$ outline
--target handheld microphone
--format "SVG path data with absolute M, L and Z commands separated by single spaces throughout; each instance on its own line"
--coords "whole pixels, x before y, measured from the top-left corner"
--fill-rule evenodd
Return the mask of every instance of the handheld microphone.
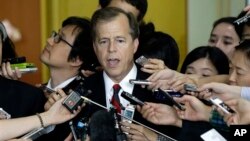
M 119 122 L 121 122 L 119 120 L 117 111 L 113 108 L 112 109 L 111 107 L 110 112 L 113 113 L 114 118 L 115 122 L 116 134 L 116 141 L 127 141 L 127 137 L 125 133 L 123 133 L 122 129 L 121 131 L 121 126 Z
M 239 25 L 248 21 L 250 17 L 250 14 L 246 15 L 240 18 L 233 22 L 237 25 Z
M 170 140 L 168 141 L 178 141 L 162 133 L 147 126 L 139 122 L 127 117 L 122 115 L 123 114 L 118 113 L 116 114 L 131 121 L 148 129 L 158 134 L 163 136 L 168 139 Z M 85 100 L 83 101 L 86 103 L 91 103 L 96 105 L 106 110 L 110 110 L 108 108 L 104 106 L 89 99 L 86 97 L 82 96 L 80 97 Z

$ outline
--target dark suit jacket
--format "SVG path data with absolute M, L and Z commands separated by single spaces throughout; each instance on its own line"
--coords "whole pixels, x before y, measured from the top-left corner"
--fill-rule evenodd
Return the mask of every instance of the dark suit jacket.
M 90 98 L 94 101 L 106 107 L 106 100 L 105 87 L 104 82 L 103 73 L 97 73 L 86 80 L 87 87 L 93 92 Z M 161 126 L 150 123 L 142 117 L 140 113 L 136 111 L 134 116 L 134 120 L 135 120 L 152 128 L 163 133 L 172 137 L 175 138 L 177 137 L 179 130 L 179 128 L 172 126 Z M 158 103 L 159 101 L 155 99 L 155 98 L 152 93 L 152 91 L 150 91 L 145 88 L 143 88 L 139 85 L 135 85 L 133 90 L 132 95 L 143 101 L 151 102 L 155 102 Z M 138 71 L 136 79 L 142 79 L 140 80 L 146 79 L 149 75 L 145 73 L 144 73 L 138 69 Z M 93 108 L 94 106 L 92 107 L 91 111 L 96 111 L 99 109 L 100 111 L 100 108 L 98 107 Z
M 85 79 L 84 83 L 85 89 L 91 90 L 93 92 L 87 97 L 94 101 L 106 107 L 106 98 L 104 80 L 103 76 L 103 72 L 99 72 Z M 171 126 L 157 126 L 150 123 L 144 119 L 141 115 L 141 114 L 136 111 L 133 119 L 150 127 L 166 134 L 174 138 L 178 135 L 179 128 Z M 43 135 L 45 136 L 39 138 L 38 140 L 53 140 L 62 141 L 69 135 L 70 131 L 69 125 L 67 121 L 66 123 L 61 124 L 56 126 L 55 130 L 51 133 L 48 135 Z M 143 101 L 157 102 L 153 96 L 151 91 L 141 88 L 141 86 L 137 85 L 135 85 L 134 89 L 132 94 L 138 98 Z M 79 115 L 75 118 L 73 122 L 75 123 L 82 118 L 85 117 L 89 118 L 95 112 L 99 110 L 103 110 L 103 109 L 95 105 L 91 104 L 84 107 Z M 142 72 L 138 70 L 137 79 L 146 79 L 149 75 Z
M 42 90 L 26 83 L 14 80 L 10 80 L 0 76 L 0 105 L 4 110 L 10 114 L 12 118 L 22 117 L 36 114 L 44 111 L 44 105 L 46 101 L 46 99 L 44 95 Z

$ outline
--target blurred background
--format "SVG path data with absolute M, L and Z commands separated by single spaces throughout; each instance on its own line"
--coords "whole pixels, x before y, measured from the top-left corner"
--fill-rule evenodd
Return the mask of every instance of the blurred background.
M 36 73 L 23 75 L 21 80 L 33 84 L 47 82 L 48 78 L 48 71 L 45 66 L 40 63 L 39 56 L 46 42 L 47 37 L 49 36 L 52 30 L 57 30 L 61 27 L 61 22 L 67 17 L 72 15 L 90 18 L 93 13 L 98 7 L 98 0 L 1 0 L 0 11 L 0 21 L 7 20 L 21 33 L 21 38 L 15 42 L 16 50 L 19 56 L 25 56 L 28 62 L 35 63 L 38 68 Z M 187 53 L 194 48 L 201 45 L 207 45 L 207 41 L 214 21 L 219 18 L 226 16 L 237 16 L 241 11 L 249 2 L 249 0 L 148 0 L 148 10 L 144 19 L 147 22 L 152 22 L 156 25 L 156 30 L 165 32 L 173 36 L 179 45 L 181 58 L 181 63 Z

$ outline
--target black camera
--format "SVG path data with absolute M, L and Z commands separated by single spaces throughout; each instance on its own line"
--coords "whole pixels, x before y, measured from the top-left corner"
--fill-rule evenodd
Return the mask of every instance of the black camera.
M 82 104 L 84 100 L 80 97 L 83 96 L 87 97 L 90 93 L 91 95 L 91 91 L 86 89 L 84 85 L 84 82 L 82 81 L 73 89 L 75 90 L 70 90 L 68 95 L 65 99 L 62 104 L 71 112 L 73 113 L 73 111 L 77 109 L 77 107 L 81 105 Z

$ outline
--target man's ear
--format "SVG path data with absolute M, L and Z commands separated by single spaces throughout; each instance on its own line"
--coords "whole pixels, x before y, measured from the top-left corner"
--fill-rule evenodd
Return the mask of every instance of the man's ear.
M 79 57 L 75 57 L 77 58 L 71 60 L 70 62 L 71 66 L 77 67 L 82 65 L 83 63 L 82 59 L 81 61 Z
M 135 39 L 133 45 L 134 43 L 134 54 L 137 50 L 139 45 L 139 39 L 137 38 Z

